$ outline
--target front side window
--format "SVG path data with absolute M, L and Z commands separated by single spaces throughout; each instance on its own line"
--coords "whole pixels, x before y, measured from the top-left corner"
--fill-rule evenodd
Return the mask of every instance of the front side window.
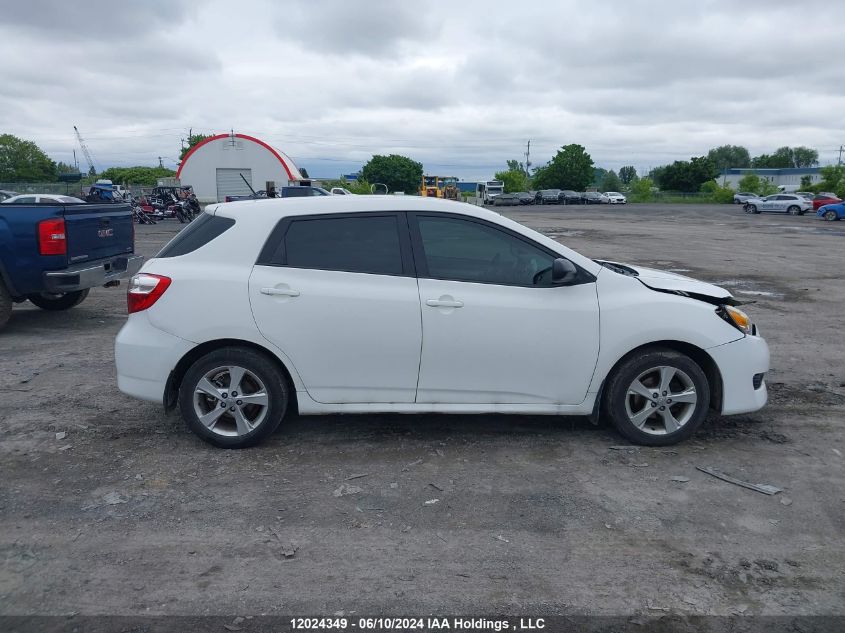
M 399 275 L 403 274 L 402 257 L 396 216 L 365 216 L 356 217 L 303 219 L 291 221 L 284 238 L 284 265 L 292 267 L 378 274 Z
M 474 221 L 443 217 L 419 216 L 417 220 L 427 271 L 429 278 L 507 285 L 547 287 L 551 285 L 551 268 L 554 257 L 541 249 L 504 231 Z

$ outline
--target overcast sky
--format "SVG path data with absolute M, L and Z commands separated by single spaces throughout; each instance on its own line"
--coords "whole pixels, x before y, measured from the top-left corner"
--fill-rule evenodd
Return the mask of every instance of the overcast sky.
M 113 165 L 158 164 L 175 168 L 181 140 L 189 131 L 252 133 L 281 148 L 314 176 L 333 176 L 359 168 L 374 153 L 402 153 L 422 162 L 428 173 L 488 178 L 510 158 L 522 158 L 529 138 L 533 165 L 545 163 L 562 144 L 582 143 L 600 166 L 614 168 L 631 163 L 641 170 L 701 153 L 719 144 L 743 144 L 755 155 L 787 144 L 817 147 L 822 164 L 834 162 L 845 139 L 845 71 L 841 62 L 845 3 L 831 0 L 654 1 L 584 2 L 551 1 L 519 2 L 351 0 L 270 1 L 128 0 L 14 0 L 4 6 L 0 32 L 0 131 L 36 141 L 54 160 L 72 161 L 76 124 L 91 148 L 98 170 Z

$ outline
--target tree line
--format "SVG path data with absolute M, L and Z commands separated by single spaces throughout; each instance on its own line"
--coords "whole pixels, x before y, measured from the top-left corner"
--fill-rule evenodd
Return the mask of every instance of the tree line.
M 592 186 L 604 191 L 628 191 L 635 197 L 647 198 L 656 189 L 688 193 L 703 191 L 718 199 L 732 197 L 732 190 L 718 185 L 717 178 L 727 168 L 766 168 L 809 167 L 818 165 L 818 151 L 808 147 L 781 147 L 770 153 L 752 157 L 746 147 L 735 145 L 725 145 L 710 149 L 706 154 L 654 168 L 642 178 L 633 165 L 624 166 L 617 172 L 596 166 L 591 156 L 581 144 L 569 144 L 561 147 L 548 162 L 530 171 L 519 160 L 506 160 L 506 169 L 495 173 L 494 178 L 503 181 L 506 192 L 546 189 L 569 189 L 581 192 Z M 0 138 L 0 182 L 57 182 L 61 173 L 76 172 L 76 167 L 52 160 L 33 142 L 4 133 Z M 369 183 L 383 183 L 391 190 L 414 193 L 419 189 L 424 165 L 406 156 L 391 154 L 374 156 L 362 167 L 361 180 L 354 188 L 356 192 L 369 191 Z M 98 176 L 116 182 L 154 186 L 158 178 L 175 175 L 175 171 L 162 167 L 135 166 L 131 167 L 110 167 Z M 740 183 L 740 190 L 766 194 L 768 181 L 750 174 Z M 822 190 L 839 191 L 841 169 L 823 169 Z M 181 151 L 180 160 L 195 145 L 210 137 L 207 133 L 190 134 Z M 805 189 L 813 190 L 807 181 Z

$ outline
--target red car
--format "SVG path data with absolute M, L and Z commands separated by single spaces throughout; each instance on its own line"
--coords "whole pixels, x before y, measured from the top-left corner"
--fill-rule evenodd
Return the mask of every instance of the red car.
M 818 210 L 821 206 L 829 204 L 835 204 L 843 201 L 832 193 L 825 192 L 814 195 L 812 202 L 814 210 Z

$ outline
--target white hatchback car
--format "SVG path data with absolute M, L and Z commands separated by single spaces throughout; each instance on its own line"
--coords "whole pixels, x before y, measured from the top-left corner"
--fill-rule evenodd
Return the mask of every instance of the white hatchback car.
M 128 292 L 129 318 L 115 340 L 119 389 L 130 395 L 180 409 L 189 427 L 203 439 L 220 447 L 245 447 L 268 437 L 292 408 L 302 414 L 389 412 L 490 413 L 577 415 L 607 418 L 628 440 L 648 445 L 668 445 L 690 436 L 712 408 L 725 415 L 753 411 L 765 405 L 769 352 L 764 340 L 727 290 L 672 273 L 589 259 L 551 239 L 494 212 L 454 201 L 406 196 L 329 196 L 308 198 L 252 200 L 212 206 L 173 239 L 133 277 Z

